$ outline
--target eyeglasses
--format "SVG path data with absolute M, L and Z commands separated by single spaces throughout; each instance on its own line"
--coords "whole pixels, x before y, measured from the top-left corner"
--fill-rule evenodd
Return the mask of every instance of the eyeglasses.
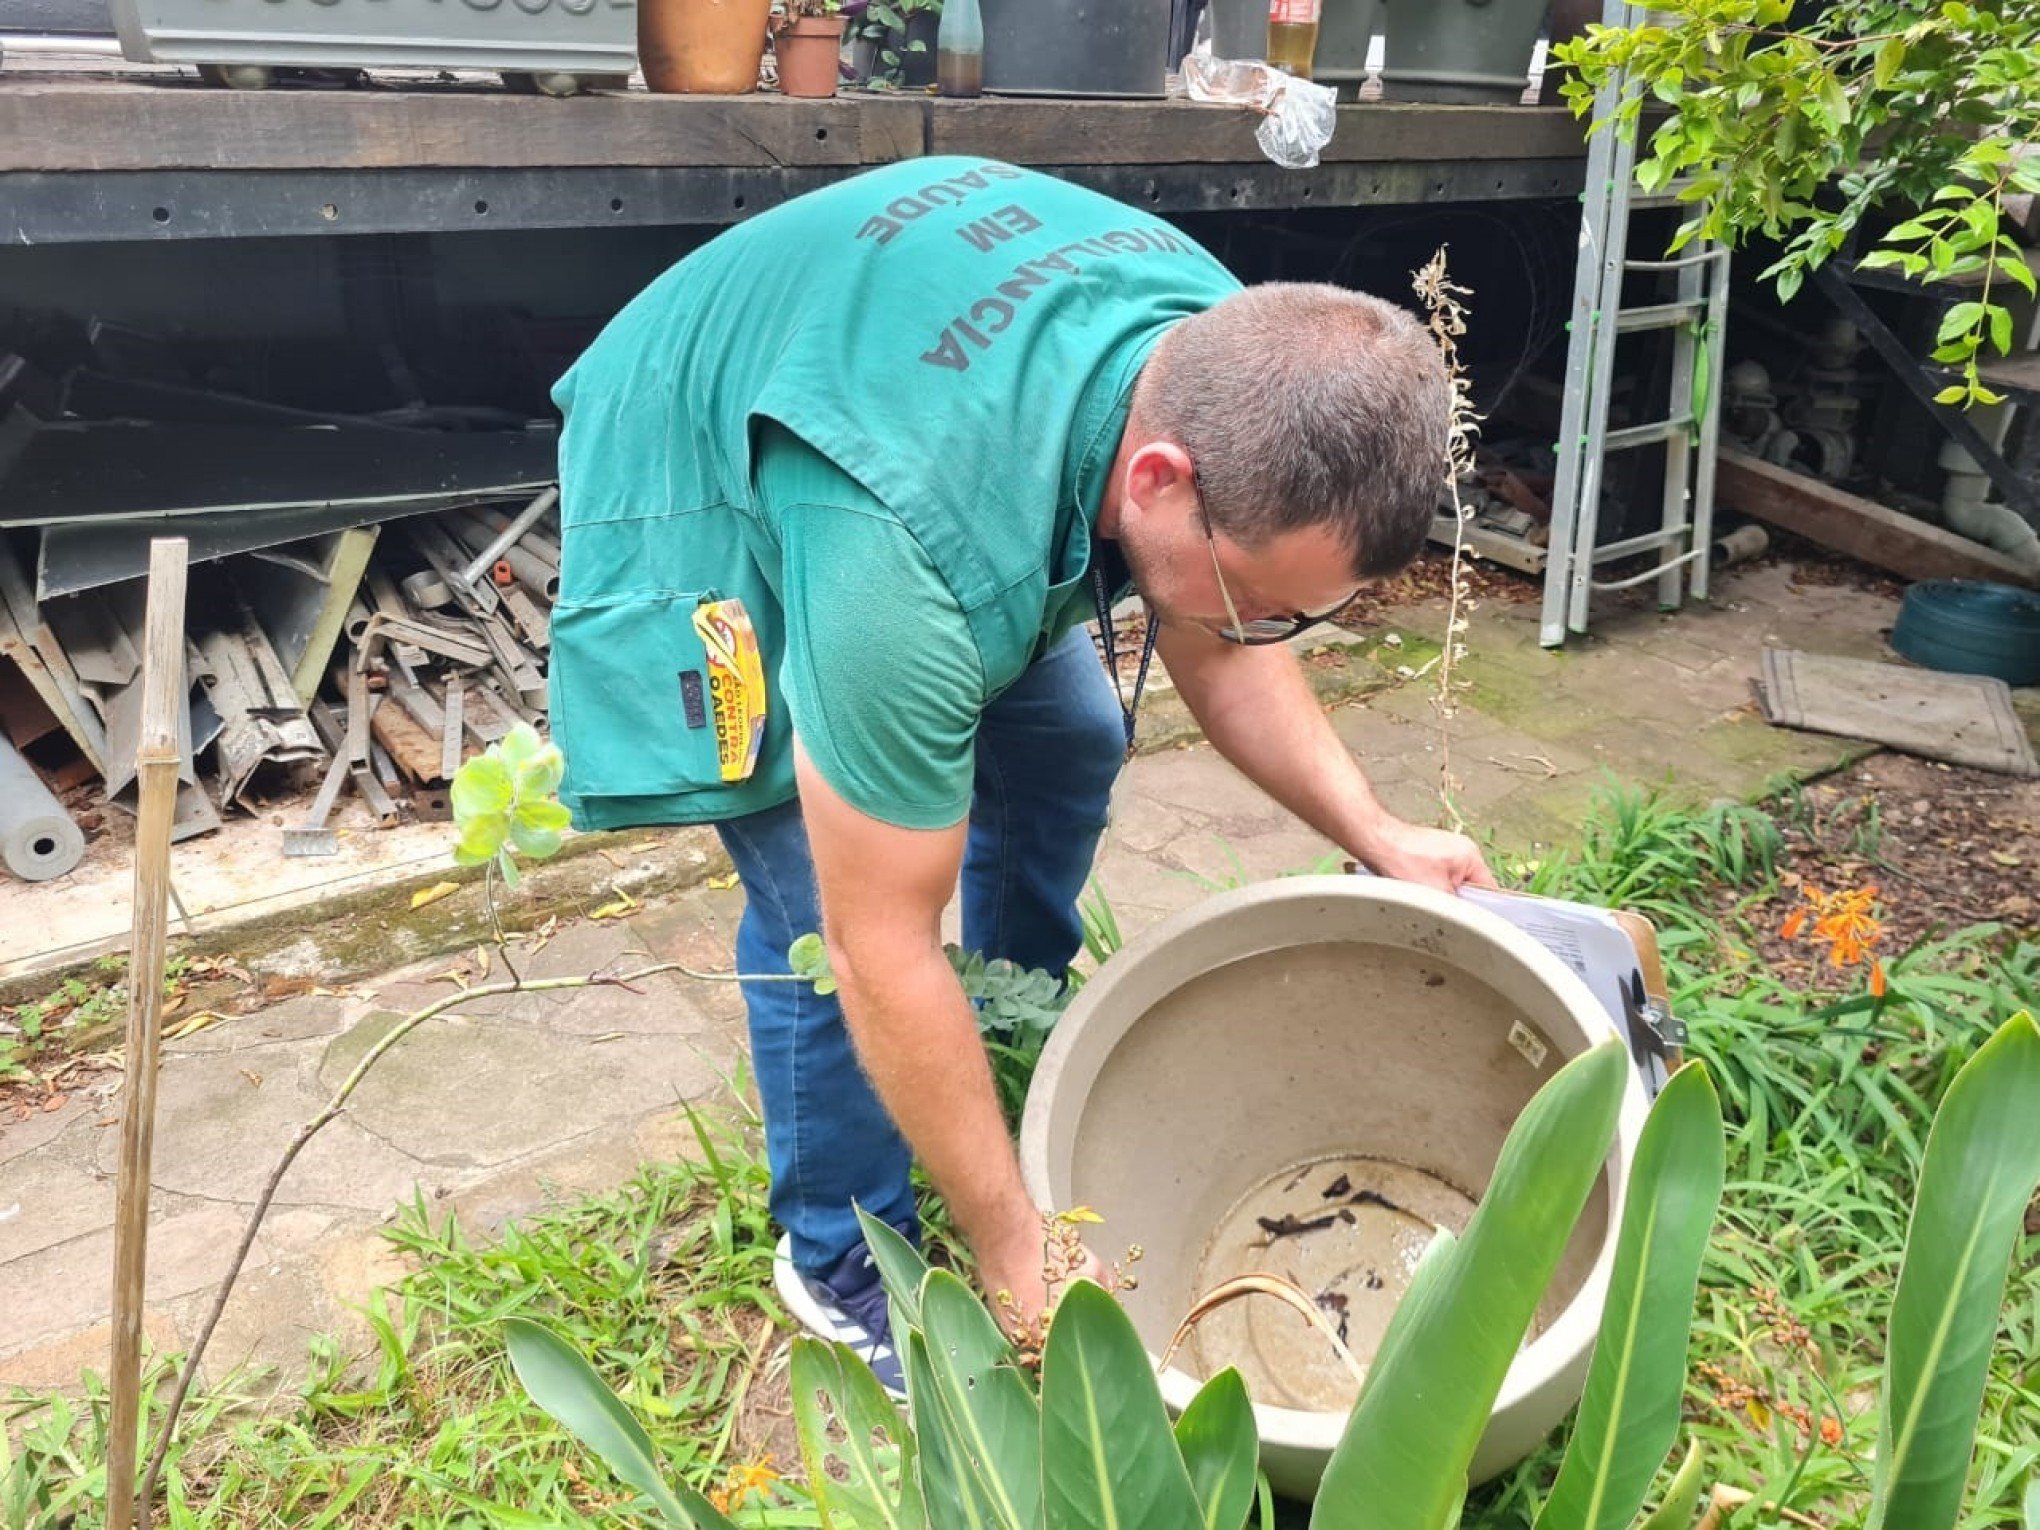
M 1297 612 L 1290 615 L 1242 621 L 1230 593 L 1219 562 L 1214 533 L 1209 514 L 1203 510 L 1200 490 L 1199 513 L 1202 519 L 1215 575 L 1228 618 L 1227 625 L 1207 628 L 1224 641 L 1242 646 L 1262 646 L 1284 642 L 1302 632 L 1335 616 L 1358 598 L 1359 592 L 1318 613 Z

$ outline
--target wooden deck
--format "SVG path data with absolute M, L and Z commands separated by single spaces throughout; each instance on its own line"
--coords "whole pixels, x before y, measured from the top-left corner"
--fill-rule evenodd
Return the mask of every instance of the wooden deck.
M 1164 212 L 1491 200 L 1569 195 L 1581 185 L 1582 128 L 1563 108 L 1372 103 L 1341 107 L 1337 132 L 1316 170 L 1283 171 L 1257 148 L 1250 112 L 1178 101 L 995 99 L 964 101 L 864 92 L 815 103 L 764 94 L 727 98 L 657 96 L 638 91 L 551 101 L 472 83 L 244 92 L 207 87 L 188 75 L 0 72 L 0 238 L 11 244 L 148 239 L 728 221 L 864 167 L 927 155 L 987 156 L 1049 168 Z

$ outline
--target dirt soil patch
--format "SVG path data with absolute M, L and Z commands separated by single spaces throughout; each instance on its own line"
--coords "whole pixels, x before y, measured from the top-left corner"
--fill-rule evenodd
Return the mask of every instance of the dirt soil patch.
M 1808 886 L 1826 893 L 1872 885 L 1879 889 L 1879 915 L 1885 928 L 1878 950 L 1888 958 L 1936 934 L 1983 922 L 2001 922 L 2012 936 L 2032 937 L 2039 928 L 2035 894 L 2040 886 L 2040 783 L 1885 752 L 1803 789 L 1796 799 L 1770 805 L 1787 844 L 1778 894 L 1747 910 L 1760 955 L 1788 980 L 1809 978 L 1823 959 L 1817 946 L 1781 938 L 1780 929 Z

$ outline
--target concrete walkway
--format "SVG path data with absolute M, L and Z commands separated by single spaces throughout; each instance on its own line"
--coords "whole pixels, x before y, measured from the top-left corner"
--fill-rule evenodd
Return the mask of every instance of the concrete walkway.
M 415 1193 L 484 1234 L 558 1194 L 612 1188 L 640 1161 L 686 1150 L 677 1101 L 715 1100 L 742 1059 L 742 1006 L 735 988 L 666 976 L 636 994 L 613 988 L 476 1001 L 410 1036 L 362 1085 L 349 1112 L 315 1139 L 286 1180 L 213 1346 L 211 1373 L 251 1360 L 296 1373 L 312 1332 L 361 1333 L 351 1308 L 398 1271 L 377 1230 Z M 1830 769 L 1861 747 L 1768 729 L 1750 707 L 1749 683 L 1765 642 L 1876 657 L 1895 603 L 1845 587 L 1794 585 L 1790 567 L 1764 566 L 1727 582 L 1715 606 L 1666 619 L 1645 611 L 1616 612 L 1593 639 L 1552 655 L 1537 648 L 1535 606 L 1490 604 L 1476 613 L 1451 752 L 1461 811 L 1510 855 L 1571 835 L 1605 772 L 1706 797 L 1754 795 L 1783 773 Z M 447 992 L 443 957 L 283 1002 L 168 1044 L 160 1087 L 148 1334 L 161 1347 L 187 1345 L 211 1298 L 261 1180 L 297 1125 L 322 1106 L 349 1067 L 397 1017 Z M 88 1088 L 55 1111 L 0 1122 L 0 1383 L 65 1386 L 106 1357 L 117 1129 L 112 1101 Z M 1199 744 L 1144 755 L 1127 769 L 1097 877 L 1128 934 L 1206 895 L 1214 882 L 1311 868 L 1334 854 Z M 1315 669 L 1372 698 L 1335 708 L 1334 720 L 1397 813 L 1437 819 L 1441 729 L 1430 679 L 1404 679 L 1443 633 L 1441 609 L 1396 611 L 1397 641 L 1313 655 Z M 567 975 L 674 958 L 711 971 L 727 968 L 742 894 L 710 885 L 715 862 L 699 835 L 657 841 L 669 884 L 694 883 L 624 918 L 570 920 L 521 964 L 528 973 Z M 1169 728 L 1170 697 L 1153 703 L 1155 728 Z

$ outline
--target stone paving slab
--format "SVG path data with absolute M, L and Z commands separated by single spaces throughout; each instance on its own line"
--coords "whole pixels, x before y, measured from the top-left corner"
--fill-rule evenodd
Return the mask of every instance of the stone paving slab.
M 612 987 L 464 1002 L 402 1043 L 293 1168 L 221 1329 L 211 1371 L 253 1359 L 292 1379 L 314 1331 L 361 1339 L 360 1307 L 403 1268 L 379 1233 L 398 1205 L 418 1196 L 487 1234 L 559 1197 L 619 1185 L 640 1162 L 694 1151 L 679 1102 L 718 1106 L 743 1070 L 743 1005 L 737 986 L 667 975 L 647 980 L 638 993 Z M 1896 603 L 1844 587 L 1797 586 L 1783 565 L 1737 573 L 1711 605 L 1668 617 L 1618 606 L 1558 653 L 1539 648 L 1535 606 L 1489 603 L 1476 612 L 1450 748 L 1459 811 L 1506 856 L 1524 855 L 1575 832 L 1590 799 L 1609 779 L 1660 784 L 1694 799 L 1753 796 L 1785 772 L 1821 772 L 1851 757 L 1855 745 L 1766 728 L 1748 702 L 1764 641 L 1877 657 Z M 149 1337 L 160 1346 L 188 1343 L 251 1199 L 283 1144 L 394 1016 L 449 994 L 444 956 L 229 1020 L 167 1046 L 159 1097 Z M 115 1135 L 108 1100 L 79 1094 L 54 1113 L 0 1123 L 0 1381 L 51 1387 L 104 1360 Z M 1312 869 L 1335 853 L 1200 744 L 1144 754 L 1124 774 L 1095 875 L 1127 935 L 1233 881 Z M 653 839 L 625 839 L 612 862 L 585 855 L 570 875 L 575 891 L 547 945 L 519 956 L 522 970 L 552 976 L 675 960 L 707 973 L 730 970 L 742 892 L 699 882 L 714 861 L 698 835 L 670 850 L 687 859 L 695 885 L 611 919 L 572 918 L 614 900 L 614 888 L 668 886 Z M 1444 633 L 1441 608 L 1397 611 L 1400 647 L 1371 636 L 1340 661 L 1339 694 L 1369 697 L 1332 715 L 1392 812 L 1437 822 L 1444 740 L 1431 677 L 1406 677 Z M 468 941 L 484 926 L 466 891 L 445 905 Z M 394 910 L 367 920 L 363 940 L 395 927 Z

